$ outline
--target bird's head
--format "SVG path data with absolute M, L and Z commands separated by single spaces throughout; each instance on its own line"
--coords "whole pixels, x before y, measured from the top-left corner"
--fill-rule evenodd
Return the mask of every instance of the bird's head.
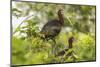
M 68 39 L 69 44 L 72 44 L 74 40 L 74 37 L 73 36 Z
M 59 9 L 58 11 L 58 15 L 62 15 L 61 14 L 63 15 L 64 14 L 64 10 L 63 9 Z
M 59 9 L 58 12 L 59 22 L 60 20 L 61 25 L 64 25 L 64 16 L 63 18 L 64 10 L 63 9 Z

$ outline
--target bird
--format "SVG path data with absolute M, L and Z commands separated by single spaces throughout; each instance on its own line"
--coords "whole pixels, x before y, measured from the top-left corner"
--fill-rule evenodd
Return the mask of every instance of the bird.
M 65 49 L 59 52 L 58 52 L 56 56 L 64 56 L 69 50 L 73 48 L 73 44 L 74 38 L 73 36 L 69 38 L 68 39 L 68 44 L 69 44 L 68 48 Z M 72 52 L 73 51 L 69 52 L 66 56 L 71 56 Z
M 63 9 L 59 9 L 58 12 L 58 19 L 54 19 L 47 22 L 43 27 L 41 31 L 41 32 L 44 36 L 44 38 L 48 39 L 48 38 L 52 39 L 59 34 L 64 23 L 63 14 Z
M 60 32 L 64 24 L 63 10 L 64 9 L 59 9 L 57 13 L 58 17 L 58 18 L 48 21 L 43 27 L 40 32 L 42 34 L 43 34 L 42 38 L 48 40 L 50 39 L 54 41 L 55 44 L 56 44 L 55 38 Z M 52 49 L 56 47 L 55 46 L 57 45 L 52 45 Z M 53 50 L 52 52 L 54 52 Z

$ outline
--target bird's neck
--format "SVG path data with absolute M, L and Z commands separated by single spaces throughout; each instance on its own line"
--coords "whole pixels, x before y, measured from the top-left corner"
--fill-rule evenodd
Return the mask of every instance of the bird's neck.
M 70 48 L 74 47 L 72 46 L 72 42 L 69 42 L 69 48 Z
M 63 25 L 64 23 L 63 15 L 62 14 L 58 14 L 58 17 L 61 24 Z

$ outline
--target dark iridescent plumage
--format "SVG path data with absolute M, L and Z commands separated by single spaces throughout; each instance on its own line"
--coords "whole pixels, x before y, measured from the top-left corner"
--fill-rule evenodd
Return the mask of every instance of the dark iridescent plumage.
M 62 56 L 66 54 L 66 52 L 67 52 L 74 46 L 72 44 L 74 39 L 75 38 L 71 37 L 68 39 L 69 47 L 68 49 L 65 49 L 59 52 L 58 53 L 56 56 Z M 66 55 L 68 56 L 72 54 L 73 53 L 71 52 Z
M 53 21 L 49 21 L 47 24 L 46 23 L 42 29 L 41 33 L 42 32 L 43 35 L 44 33 L 45 37 L 46 38 L 51 38 L 51 39 L 59 34 L 59 33 L 61 29 L 61 25 L 57 22 L 60 22 L 57 20 L 51 20 Z
M 52 55 L 55 55 L 56 51 L 55 47 L 56 48 L 55 36 L 57 36 L 59 34 L 64 23 L 62 11 L 62 9 L 58 10 L 58 19 L 55 19 L 47 22 L 43 27 L 41 31 L 41 34 L 43 34 L 43 37 L 40 37 L 47 40 L 50 39 L 51 39 L 55 42 L 54 43 L 52 46 Z
M 41 32 L 44 36 L 44 38 L 48 38 L 52 39 L 60 33 L 62 27 L 64 22 L 62 13 L 62 9 L 61 9 L 59 10 L 58 11 L 58 20 L 56 19 L 49 21 L 44 25 L 41 31 Z

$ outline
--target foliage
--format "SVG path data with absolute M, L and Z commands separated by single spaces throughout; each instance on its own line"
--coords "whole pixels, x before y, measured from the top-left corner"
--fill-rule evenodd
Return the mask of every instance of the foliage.
M 17 7 L 12 6 L 12 17 L 17 18 L 17 20 L 23 17 L 29 17 L 20 23 L 18 21 L 19 25 L 16 29 L 13 25 L 13 27 L 12 44 L 12 64 L 18 65 L 35 64 L 39 64 L 56 63 L 74 62 L 83 61 L 89 61 L 96 60 L 95 57 L 95 46 L 96 48 L 95 39 L 95 6 L 76 5 L 55 4 L 43 3 L 21 2 L 11 2 Z M 68 38 L 72 36 L 76 39 L 75 40 L 73 44 L 73 48 L 69 50 L 66 54 L 70 52 L 70 51 L 74 51 L 72 55 L 68 57 L 64 56 L 66 55 L 60 57 L 56 57 L 51 53 L 52 47 L 54 44 L 52 40 L 44 40 L 39 36 L 43 36 L 40 33 L 40 31 L 43 25 L 49 20 L 51 20 L 55 18 L 59 18 L 57 16 L 57 10 L 60 8 L 64 9 L 64 27 L 63 27 L 61 32 L 60 33 L 55 39 L 56 39 L 56 53 L 57 53 L 62 50 L 68 47 Z M 16 22 L 12 22 L 13 24 Z M 28 16 L 33 15 L 30 17 Z

